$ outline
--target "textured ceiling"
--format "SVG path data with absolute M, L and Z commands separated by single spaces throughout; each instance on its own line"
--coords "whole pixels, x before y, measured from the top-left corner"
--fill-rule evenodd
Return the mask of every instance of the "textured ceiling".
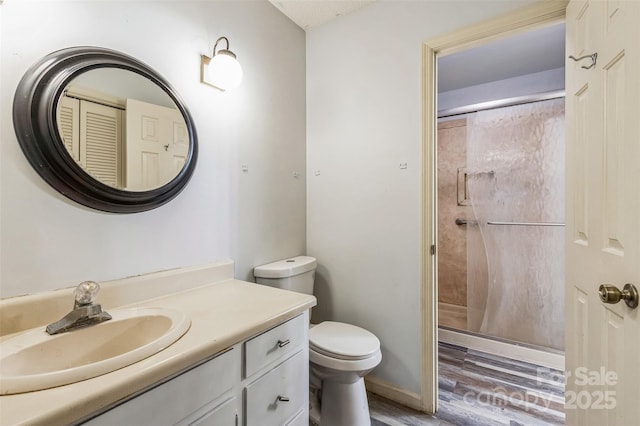
M 305 30 L 322 24 L 339 16 L 345 15 L 361 8 L 375 1 L 376 0 L 268 0 L 275 6 L 299 26 Z

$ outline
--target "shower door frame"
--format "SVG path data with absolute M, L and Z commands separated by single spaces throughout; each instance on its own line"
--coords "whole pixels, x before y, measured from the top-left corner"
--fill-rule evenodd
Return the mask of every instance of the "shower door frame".
M 421 409 L 426 412 L 435 413 L 438 407 L 438 378 L 437 277 L 437 159 L 436 151 L 437 143 L 437 57 L 454 53 L 537 28 L 564 22 L 568 0 L 540 2 L 508 14 L 425 41 L 422 46 L 422 112 L 423 116 L 422 171 L 422 298 L 422 372 Z

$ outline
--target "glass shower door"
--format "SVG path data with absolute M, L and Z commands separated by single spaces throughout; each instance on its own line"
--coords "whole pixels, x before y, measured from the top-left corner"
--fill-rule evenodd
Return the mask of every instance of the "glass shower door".
M 492 336 L 557 349 L 564 350 L 564 98 L 477 112 L 467 118 L 467 189 L 474 217 L 469 219 L 467 229 L 467 278 L 468 330 Z

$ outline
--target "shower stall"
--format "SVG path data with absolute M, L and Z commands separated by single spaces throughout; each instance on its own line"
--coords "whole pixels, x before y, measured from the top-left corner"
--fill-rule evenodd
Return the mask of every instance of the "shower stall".
M 558 351 L 564 351 L 564 98 L 555 98 L 478 111 L 443 120 L 438 125 L 438 257 L 439 326 L 518 344 Z

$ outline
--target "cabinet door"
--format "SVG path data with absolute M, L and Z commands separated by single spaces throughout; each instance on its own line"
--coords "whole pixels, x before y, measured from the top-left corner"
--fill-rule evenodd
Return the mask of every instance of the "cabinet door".
M 310 423 L 309 418 L 306 411 L 303 410 L 298 413 L 286 426 L 309 426 Z
M 309 395 L 308 386 L 308 350 L 302 350 L 246 387 L 245 391 L 246 401 L 246 415 L 245 420 L 247 426 L 280 425 L 284 424 L 297 413 L 307 407 Z
M 148 391 L 88 421 L 88 425 L 125 425 L 148 426 L 172 425 L 184 422 L 189 423 L 192 418 L 206 417 L 206 413 L 218 404 L 215 400 L 223 396 L 230 397 L 234 384 L 238 379 L 240 373 L 239 350 L 230 350 L 207 362 L 186 372 L 175 378 Z M 211 410 L 212 415 L 223 415 L 229 407 L 225 407 L 219 414 Z M 235 424 L 235 411 L 233 419 Z
M 237 419 L 236 398 L 233 398 L 226 402 L 204 415 L 204 416 L 193 422 L 187 422 L 184 424 L 189 424 L 195 426 L 238 426 Z

